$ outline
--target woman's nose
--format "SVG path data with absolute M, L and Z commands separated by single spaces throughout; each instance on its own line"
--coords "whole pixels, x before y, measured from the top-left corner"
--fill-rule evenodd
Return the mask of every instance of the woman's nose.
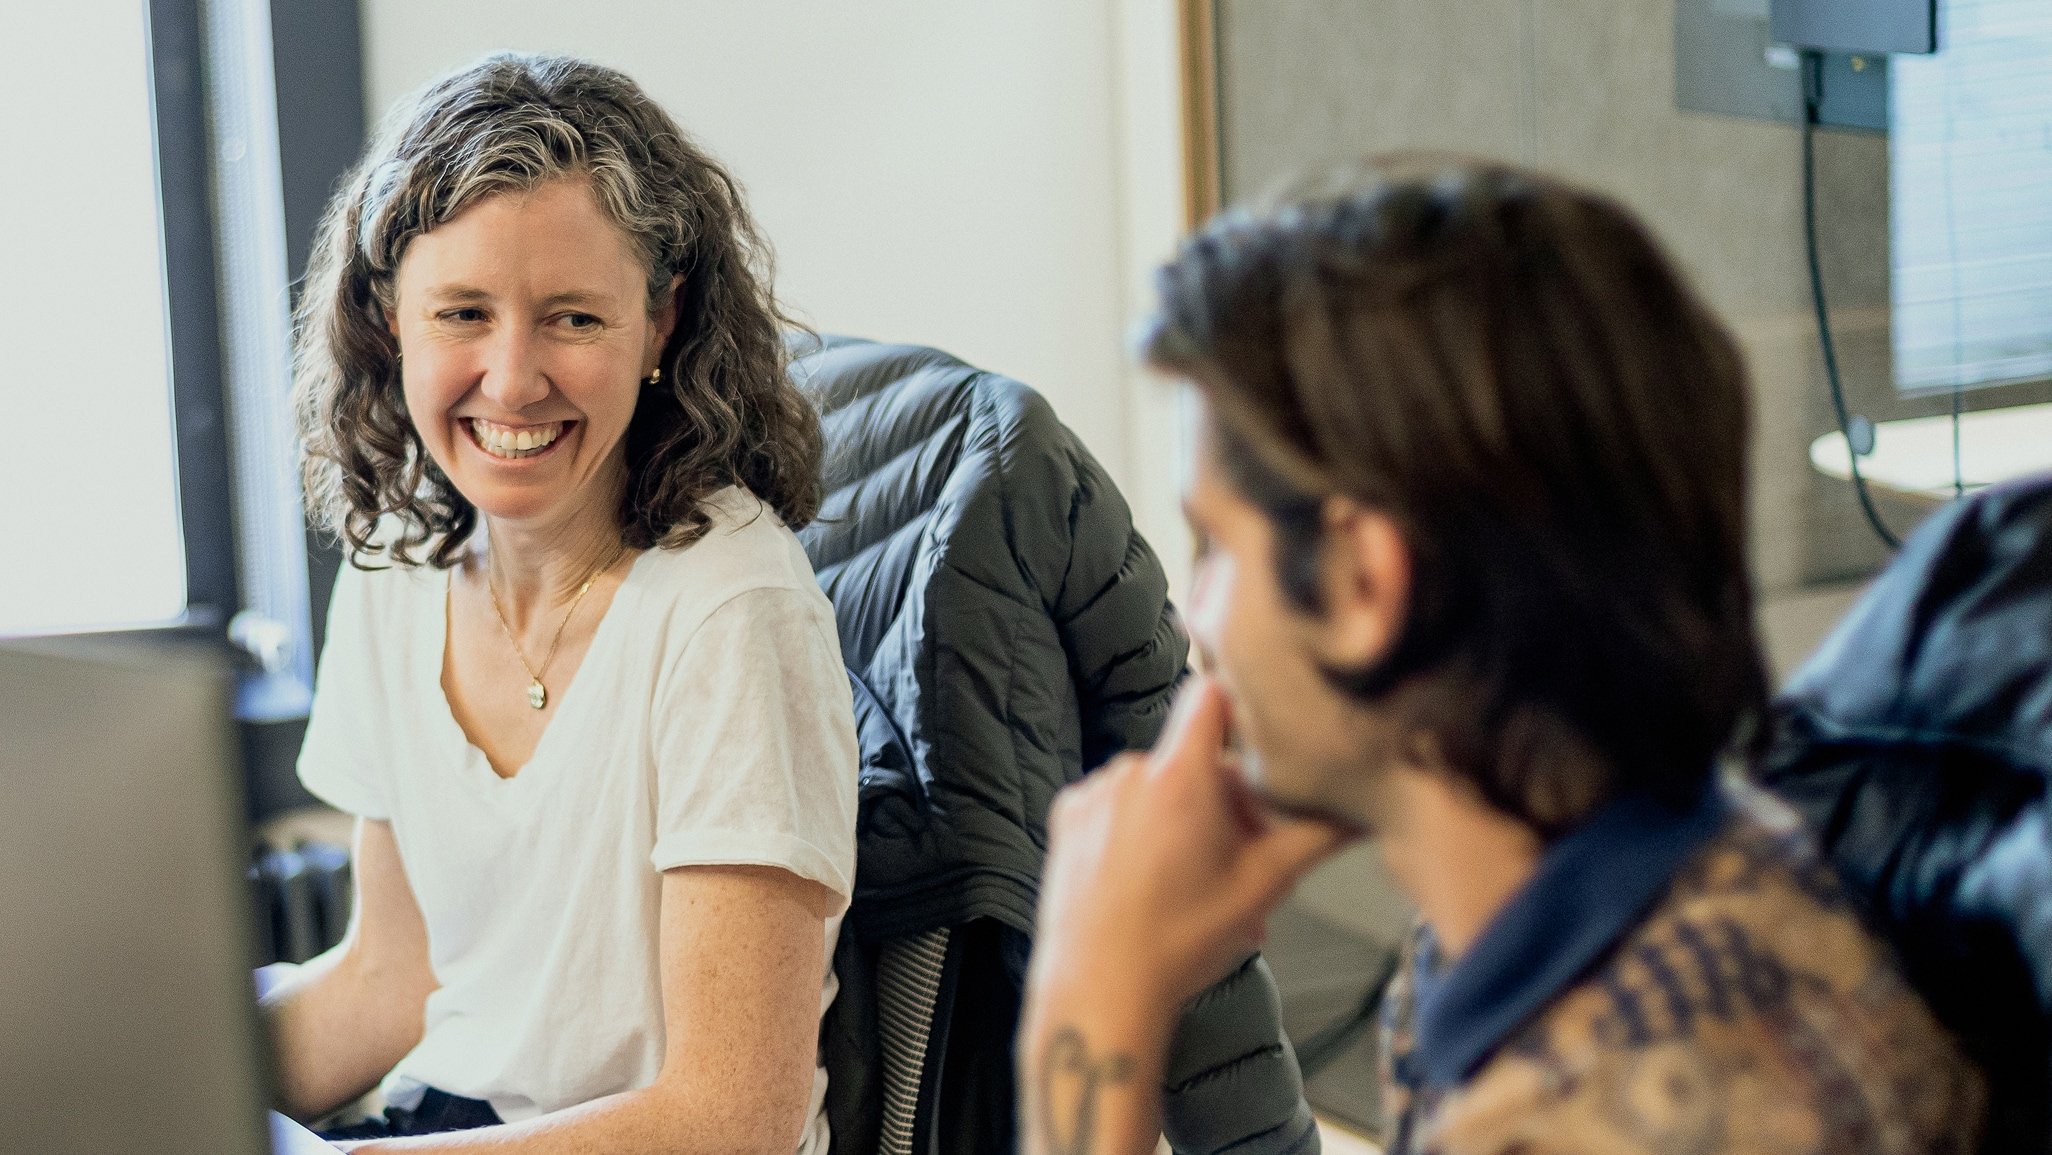
M 545 398 L 551 387 L 538 354 L 536 343 L 525 334 L 504 331 L 494 340 L 485 364 L 481 392 L 495 403 L 509 410 L 521 410 Z

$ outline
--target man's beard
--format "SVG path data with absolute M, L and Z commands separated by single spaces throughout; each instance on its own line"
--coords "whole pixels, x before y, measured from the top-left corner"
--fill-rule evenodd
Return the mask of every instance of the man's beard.
M 1261 773 L 1261 758 L 1257 751 L 1242 748 L 1229 751 L 1233 767 L 1249 796 L 1260 809 L 1277 818 L 1287 821 L 1312 821 L 1328 825 L 1343 831 L 1356 838 L 1368 837 L 1375 832 L 1361 817 L 1316 800 L 1291 797 L 1273 790 L 1266 783 L 1266 776 Z

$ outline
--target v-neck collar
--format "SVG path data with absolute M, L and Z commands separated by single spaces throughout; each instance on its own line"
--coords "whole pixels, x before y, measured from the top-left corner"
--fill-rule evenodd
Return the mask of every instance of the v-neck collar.
M 425 635 L 432 644 L 422 647 L 426 686 L 440 706 L 439 716 L 464 763 L 464 774 L 482 780 L 488 789 L 509 790 L 515 783 L 529 780 L 538 765 L 542 765 L 553 734 L 582 697 L 573 691 L 587 681 L 585 674 L 593 668 L 593 658 L 602 658 L 613 632 L 612 625 L 624 599 L 638 595 L 637 573 L 643 561 L 654 550 L 643 550 L 634 557 L 594 630 L 593 637 L 570 680 L 551 694 L 555 707 L 527 759 L 509 775 L 500 775 L 493 767 L 487 754 L 471 740 L 455 716 L 442 681 L 449 641 L 449 621 L 454 567 L 440 571 L 439 597 L 434 599 Z

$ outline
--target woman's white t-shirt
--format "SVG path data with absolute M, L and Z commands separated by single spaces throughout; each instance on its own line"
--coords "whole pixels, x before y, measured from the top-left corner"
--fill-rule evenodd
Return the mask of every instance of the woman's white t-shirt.
M 503 1120 L 518 1121 L 653 1082 L 665 1051 L 658 950 L 661 871 L 688 865 L 770 865 L 825 885 L 840 900 L 824 931 L 822 1015 L 837 989 L 828 960 L 853 881 L 858 751 L 833 614 L 794 535 L 754 496 L 734 487 L 707 499 L 712 529 L 684 550 L 651 549 L 634 560 L 527 765 L 502 780 L 453 719 L 441 686 L 449 573 L 426 567 L 341 572 L 298 771 L 308 790 L 339 809 L 389 822 L 426 925 L 437 990 L 426 1000 L 424 1036 L 384 1083 L 388 1104 L 411 1106 L 427 1087 L 489 1101 Z M 826 1153 L 825 1070 L 816 1068 L 804 1155 Z M 706 1048 L 731 1048 L 738 1040 L 704 1039 Z

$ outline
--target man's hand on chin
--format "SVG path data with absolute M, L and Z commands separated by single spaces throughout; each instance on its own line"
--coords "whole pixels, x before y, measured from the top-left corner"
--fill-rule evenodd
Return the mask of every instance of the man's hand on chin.
M 1224 747 L 1230 706 L 1217 685 L 1199 676 L 1185 685 L 1163 740 L 1150 755 L 1125 755 L 1061 793 L 1053 809 L 1025 1014 L 1019 1038 L 1025 1152 L 1068 1155 L 1153 1151 L 1162 1068 L 1179 1008 L 1260 947 L 1267 916 L 1308 871 L 1351 839 L 1353 833 L 1318 819 L 1278 819 L 1255 803 Z

